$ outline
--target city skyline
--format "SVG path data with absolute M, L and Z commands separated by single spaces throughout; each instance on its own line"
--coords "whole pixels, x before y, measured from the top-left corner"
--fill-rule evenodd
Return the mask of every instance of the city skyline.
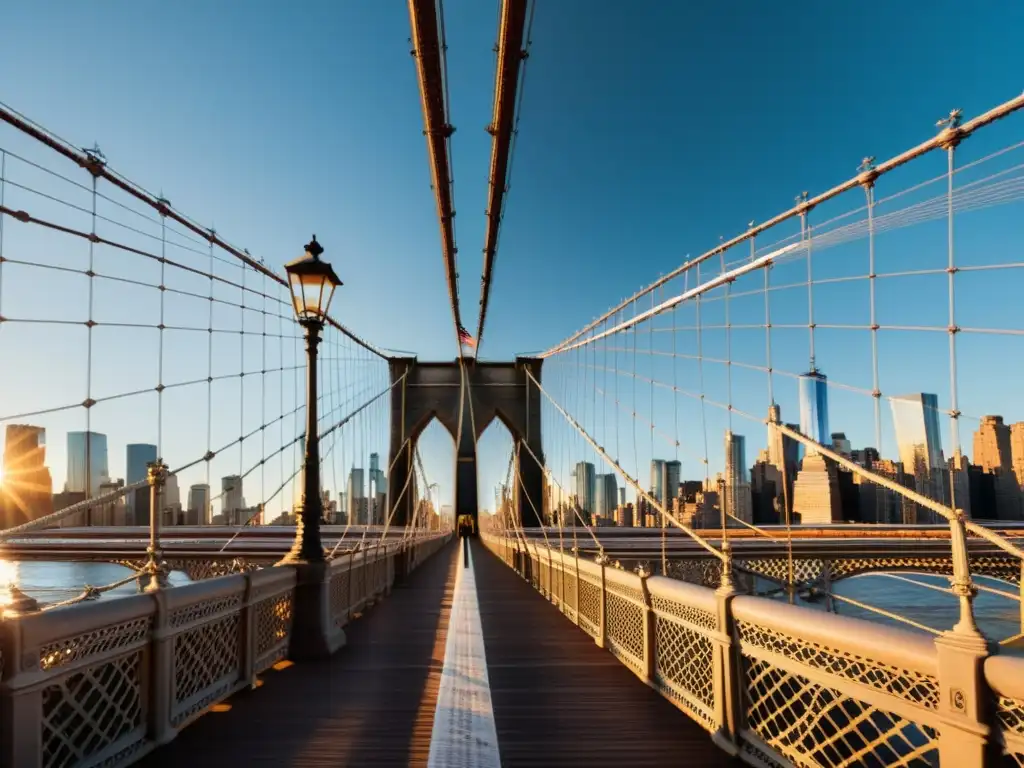
M 909 476 L 917 476 L 916 490 L 945 503 L 948 499 L 948 480 L 941 479 L 947 468 L 938 427 L 938 399 L 933 393 L 917 393 L 890 397 L 897 453 L 888 458 L 900 462 Z M 996 470 L 1024 477 L 1024 421 L 1003 426 L 1002 416 L 987 416 L 974 434 L 974 452 L 962 451 L 965 461 L 977 454 L 979 467 L 988 472 Z M 325 499 L 336 495 L 342 512 L 363 519 L 372 515 L 373 487 L 382 488 L 380 506 L 386 504 L 387 485 L 385 473 L 379 466 L 379 452 L 369 452 L 367 467 L 351 467 L 345 487 L 332 490 L 325 484 Z M 616 473 L 598 471 L 609 467 L 586 461 L 577 461 L 571 474 L 575 495 L 582 500 L 581 507 L 591 516 L 608 507 L 607 497 L 615 500 L 611 507 L 621 506 L 627 493 L 634 504 L 638 496 L 625 484 L 620 488 Z M 725 431 L 726 460 L 717 474 L 723 476 L 727 507 L 748 516 L 751 465 L 746 454 L 746 435 Z M 63 489 L 74 493 L 86 474 L 84 454 L 89 437 L 94 459 L 93 481 L 97 479 L 105 492 L 115 479 L 106 474 L 108 448 L 105 434 L 68 433 L 68 446 L 82 455 L 71 467 Z M 681 482 L 681 461 L 655 458 L 650 460 L 650 482 L 647 488 L 660 503 L 665 503 L 664 488 L 678 487 Z M 204 502 L 201 490 L 198 502 L 213 514 L 214 507 L 224 511 L 247 509 L 238 475 L 226 475 L 221 478 L 221 493 L 210 501 L 208 487 Z M 807 389 L 801 379 L 800 395 L 809 392 L 815 406 L 811 411 L 814 429 L 829 424 L 828 399 L 815 388 L 828 378 L 818 370 Z M 125 446 L 126 466 L 144 480 L 146 464 L 155 457 L 156 446 L 131 442 Z M 844 432 L 833 432 L 826 444 L 850 455 L 873 451 L 875 446 L 858 446 L 855 450 Z M 981 436 L 987 424 L 997 424 L 1000 436 L 987 456 Z M 8 425 L 9 429 L 34 431 L 45 446 L 45 430 L 31 425 Z M 781 407 L 777 403 L 768 411 L 771 419 L 782 419 Z M 192 508 L 193 491 L 206 484 L 188 485 L 188 510 Z M 137 517 L 134 524 L 143 525 L 148 514 L 148 496 L 143 517 Z M 125 498 L 131 520 L 134 498 L 130 494 Z M 1019 457 L 1011 457 L 1011 430 Z M 277 516 L 269 508 L 263 515 L 267 523 Z M 352 499 L 365 499 L 364 506 L 352 508 Z M 772 449 L 766 442 L 761 451 L 769 457 Z M 361 489 L 358 495 L 351 494 L 354 487 Z M 730 462 L 729 445 L 735 455 Z

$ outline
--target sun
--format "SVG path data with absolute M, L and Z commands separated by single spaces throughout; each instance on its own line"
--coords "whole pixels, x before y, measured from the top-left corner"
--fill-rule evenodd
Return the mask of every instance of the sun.
M 16 563 L 0 560 L 0 588 L 5 588 L 13 584 L 17 581 L 18 573 L 18 569 Z

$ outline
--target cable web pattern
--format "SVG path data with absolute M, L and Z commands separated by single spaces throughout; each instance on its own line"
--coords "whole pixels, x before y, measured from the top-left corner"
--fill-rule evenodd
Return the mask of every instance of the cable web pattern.
M 221 525 L 229 547 L 248 525 L 294 525 L 300 487 L 306 412 L 306 354 L 302 328 L 297 325 L 281 264 L 302 252 L 300 234 L 291 251 L 263 258 L 231 243 L 211 224 L 202 224 L 182 213 L 168 193 L 153 193 L 119 175 L 99 147 L 83 149 L 64 142 L 2 104 L 4 122 L 0 123 L 0 355 L 19 364 L 7 367 L 0 388 L 0 438 L 5 456 L 0 494 L 0 537 L 18 546 L 40 528 L 135 527 L 141 557 L 151 516 L 158 516 L 165 537 L 184 550 L 194 543 L 195 526 Z M 335 553 L 346 551 L 353 536 L 367 544 L 369 526 L 386 526 L 390 446 L 389 412 L 392 383 L 385 354 L 331 319 L 320 333 L 317 402 L 325 523 L 342 527 L 325 535 Z M 46 606 L 96 597 L 97 591 L 28 583 L 21 587 Z M 146 466 L 160 459 L 170 471 L 157 497 L 152 495 Z M 193 570 L 197 578 L 240 570 L 230 557 L 227 565 Z M 136 585 L 129 579 L 100 589 L 130 592 Z M 114 568 L 109 580 L 126 579 L 131 574 Z
M 618 538 L 601 529 L 627 527 L 644 531 L 614 554 L 624 562 L 643 563 L 694 584 L 718 586 L 731 541 L 772 543 L 772 556 L 736 558 L 732 584 L 769 594 L 781 587 L 826 608 L 865 618 L 879 616 L 937 634 L 956 625 L 963 610 L 951 596 L 975 590 L 971 574 L 1007 573 L 1014 582 L 1024 553 L 1012 528 L 1024 517 L 1024 415 L 1004 376 L 979 375 L 986 370 L 1008 371 L 1024 350 L 1024 326 L 1002 304 L 985 297 L 1024 289 L 1024 264 L 1008 245 L 1024 236 L 1024 144 L 1020 96 L 970 120 L 956 110 L 943 117 L 922 143 L 889 160 L 863 159 L 849 179 L 819 194 L 798 193 L 791 207 L 762 223 L 752 221 L 648 285 L 542 353 L 544 379 L 531 382 L 540 392 L 549 491 L 544 520 L 575 538 L 581 528 L 596 531 L 599 542 L 581 541 L 583 551 L 597 555 Z M 854 600 L 831 583 L 854 573 L 885 569 L 885 557 L 860 570 L 847 558 L 831 573 L 826 558 L 794 557 L 794 541 L 816 529 L 858 523 L 866 540 L 891 530 L 938 526 L 949 533 L 948 559 L 929 561 L 927 571 L 953 577 L 938 627 L 907 615 L 909 610 Z M 965 535 L 1006 560 L 994 566 L 958 553 Z M 983 630 L 1009 643 L 1020 630 L 996 619 Z

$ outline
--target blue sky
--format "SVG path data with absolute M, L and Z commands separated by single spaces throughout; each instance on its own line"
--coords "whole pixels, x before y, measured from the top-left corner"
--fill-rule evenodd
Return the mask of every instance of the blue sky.
M 935 119 L 958 106 L 970 117 L 1021 92 L 1024 55 L 1017 41 L 1024 8 L 1011 3 L 930 3 L 927 14 L 908 3 L 665 3 L 557 2 L 538 5 L 519 135 L 482 357 L 499 358 L 547 348 L 629 293 L 718 241 L 784 208 L 800 190 L 819 191 L 851 175 L 864 154 L 887 157 L 931 135 Z M 454 350 L 405 4 L 389 2 L 246 3 L 82 3 L 41 1 L 8 8 L 0 34 L 1 100 L 80 146 L 98 142 L 112 166 L 276 267 L 296 255 L 314 231 L 346 284 L 336 299 L 335 314 L 381 347 L 414 351 L 424 359 L 451 359 Z M 459 256 L 464 316 L 475 318 L 483 235 L 497 3 L 447 0 L 446 9 Z M 878 297 L 908 316 L 942 305 L 941 286 L 922 280 Z M 450 497 L 450 442 L 432 425 L 423 442 L 428 472 Z M 488 433 L 482 446 L 481 498 L 486 504 L 504 469 L 507 439 Z M 977 157 L 1020 138 L 1020 120 L 966 143 L 964 157 Z M 985 252 L 1010 240 L 1012 217 L 1001 217 L 964 241 Z M 978 384 L 970 412 L 989 411 L 990 395 L 1009 420 L 1016 420 L 1005 387 Z M 922 359 L 943 360 L 945 339 L 913 340 L 894 351 L 891 369 L 914 368 L 897 350 L 918 349 Z M 893 236 L 893 263 L 925 242 L 945 254 L 941 227 L 904 244 Z M 870 419 L 832 414 L 832 427 L 872 443 Z M 895 387 L 941 392 L 944 370 L 928 368 L 926 381 L 890 379 Z M 843 340 L 822 338 L 823 369 L 842 369 Z M 861 294 L 828 293 L 816 303 L 840 312 Z M 942 171 L 942 157 L 893 183 L 897 187 Z M 60 381 L 46 383 L 52 401 L 63 400 Z M 990 360 L 988 350 L 968 348 L 967 360 Z M 987 326 L 1020 322 L 1005 312 Z M 763 397 L 762 383 L 750 383 L 750 398 Z M 131 405 L 108 418 L 132 420 Z M 796 351 L 805 340 L 775 342 Z M 863 374 L 863 360 L 842 379 Z

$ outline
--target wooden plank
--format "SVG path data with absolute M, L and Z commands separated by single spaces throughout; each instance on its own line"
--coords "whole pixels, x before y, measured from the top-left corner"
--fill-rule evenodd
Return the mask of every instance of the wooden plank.
M 346 627 L 348 645 L 328 661 L 296 664 L 280 671 L 268 670 L 259 689 L 235 695 L 228 701 L 231 710 L 208 712 L 173 741 L 137 763 L 145 768 L 284 766 L 319 768 L 346 766 L 423 766 L 427 764 L 459 549 L 454 542 L 428 560 L 388 597 Z

